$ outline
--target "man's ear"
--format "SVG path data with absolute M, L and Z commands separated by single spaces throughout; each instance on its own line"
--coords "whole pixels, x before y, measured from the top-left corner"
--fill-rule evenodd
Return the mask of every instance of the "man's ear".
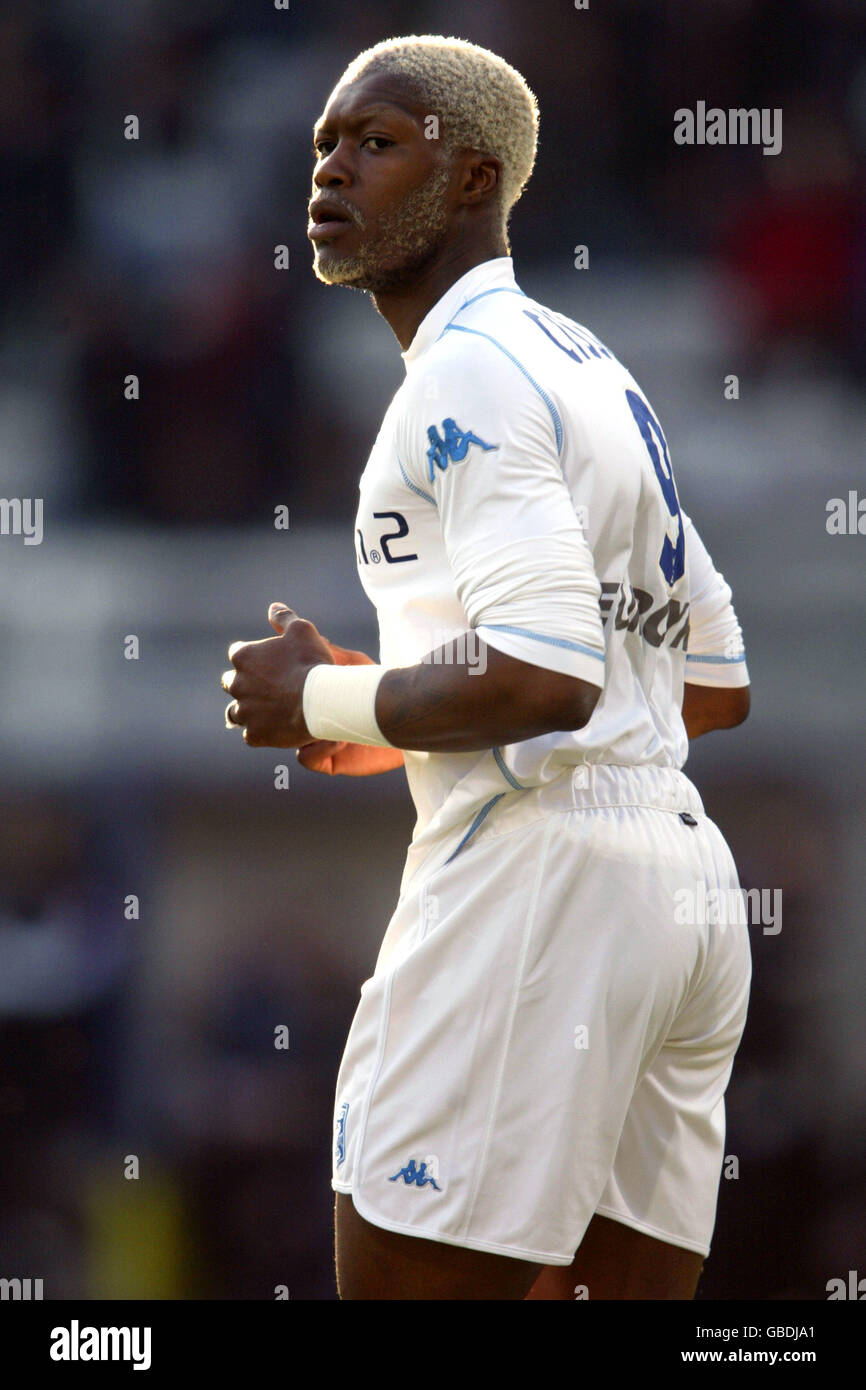
M 464 201 L 474 204 L 485 201 L 495 194 L 501 183 L 502 171 L 502 162 L 497 156 L 477 151 L 468 151 L 463 185 Z

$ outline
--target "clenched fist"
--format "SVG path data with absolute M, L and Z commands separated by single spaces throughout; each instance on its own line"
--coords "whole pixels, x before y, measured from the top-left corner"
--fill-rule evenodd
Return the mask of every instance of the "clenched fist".
M 307 672 L 315 665 L 335 662 L 329 645 L 312 623 L 301 618 L 284 603 L 271 603 L 267 617 L 278 636 L 245 643 L 235 642 L 227 650 L 234 669 L 223 673 L 220 685 L 234 698 L 226 710 L 226 727 L 242 727 L 245 742 L 250 746 L 299 747 L 314 741 L 303 720 L 302 693 Z

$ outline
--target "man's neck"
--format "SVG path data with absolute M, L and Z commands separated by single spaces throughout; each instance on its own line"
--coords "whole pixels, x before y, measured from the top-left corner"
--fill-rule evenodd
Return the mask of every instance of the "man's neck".
M 419 326 L 430 310 L 455 282 L 475 266 L 495 258 L 510 254 L 502 243 L 484 247 L 464 248 L 448 252 L 427 269 L 410 285 L 390 290 L 371 293 L 371 298 L 377 310 L 389 324 L 404 352 L 408 349 Z

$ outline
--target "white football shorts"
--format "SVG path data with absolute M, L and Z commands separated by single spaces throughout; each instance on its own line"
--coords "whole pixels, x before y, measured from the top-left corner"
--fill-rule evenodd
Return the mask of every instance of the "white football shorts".
M 724 1094 L 745 1023 L 751 972 L 747 922 L 741 914 L 702 910 L 740 892 L 733 856 L 687 776 L 671 768 L 581 765 L 542 788 L 505 794 L 454 856 L 457 838 L 413 872 L 388 927 L 374 973 L 363 985 L 337 1080 L 333 1189 L 350 1194 L 362 1218 L 391 1231 L 552 1265 L 570 1264 L 594 1213 L 603 1214 L 666 1242 L 707 1254 L 713 1232 L 725 1137 Z

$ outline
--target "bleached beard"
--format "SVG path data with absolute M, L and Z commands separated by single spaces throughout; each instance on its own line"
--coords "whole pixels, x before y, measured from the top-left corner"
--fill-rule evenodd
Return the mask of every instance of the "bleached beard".
M 426 182 L 410 192 L 380 217 L 375 237 L 364 243 L 356 253 L 320 263 L 318 254 L 314 259 L 314 274 L 325 283 L 345 285 L 375 293 L 400 287 L 411 282 L 422 268 L 434 259 L 446 235 L 448 224 L 444 195 L 451 178 L 451 160 L 438 164 Z

